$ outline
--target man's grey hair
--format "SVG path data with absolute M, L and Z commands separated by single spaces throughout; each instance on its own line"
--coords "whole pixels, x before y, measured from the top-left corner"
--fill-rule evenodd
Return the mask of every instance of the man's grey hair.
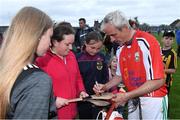
M 127 26 L 129 28 L 131 28 L 129 22 L 124 14 L 120 11 L 116 10 L 116 11 L 111 12 L 106 15 L 103 20 L 101 25 L 101 29 L 103 32 L 105 25 L 105 24 L 109 23 L 113 25 L 118 29 L 121 30 L 122 27 Z

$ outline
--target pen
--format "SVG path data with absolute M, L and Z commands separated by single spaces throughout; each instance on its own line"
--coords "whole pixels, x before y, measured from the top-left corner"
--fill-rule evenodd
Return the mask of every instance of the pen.
M 96 86 L 98 87 L 98 91 L 101 91 L 99 89 L 99 85 L 97 81 L 95 81 Z M 97 96 L 100 96 L 100 93 L 96 93 Z
M 95 81 L 95 83 L 97 86 L 98 88 L 99 85 L 97 81 Z

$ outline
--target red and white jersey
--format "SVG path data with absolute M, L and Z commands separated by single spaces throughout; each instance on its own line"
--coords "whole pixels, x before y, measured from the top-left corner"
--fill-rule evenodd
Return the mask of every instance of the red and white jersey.
M 125 45 L 120 48 L 117 52 L 117 56 L 119 64 L 116 74 L 122 76 L 123 81 L 129 92 L 139 87 L 143 84 L 148 80 L 156 80 L 164 78 L 165 75 L 164 72 L 163 64 L 161 54 L 160 46 L 157 40 L 151 35 L 145 32 L 141 31 L 138 30 L 133 37 L 131 45 Z M 159 89 L 152 92 L 143 96 L 152 96 L 156 97 L 165 96 L 167 92 L 166 87 L 165 85 Z

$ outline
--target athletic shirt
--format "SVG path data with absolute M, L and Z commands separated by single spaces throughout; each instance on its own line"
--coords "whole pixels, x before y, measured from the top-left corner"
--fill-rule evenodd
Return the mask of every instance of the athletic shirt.
M 176 69 L 177 67 L 177 55 L 175 51 L 173 51 L 175 50 L 171 48 L 171 49 L 166 50 L 162 50 L 163 56 L 162 55 L 163 61 L 164 65 L 165 63 L 165 68 L 168 69 Z M 167 86 L 170 86 L 170 82 L 171 82 L 173 78 L 172 79 L 172 74 L 166 74 L 166 82 Z
M 109 78 L 108 71 L 108 66 L 106 62 L 105 57 L 103 54 L 99 53 L 95 54 L 97 55 L 92 56 L 90 55 L 86 52 L 82 52 L 78 54 L 77 55 L 77 59 L 79 67 L 83 80 L 86 91 L 89 95 L 95 94 L 92 88 L 93 88 L 94 85 L 97 80 L 98 83 L 105 84 L 107 81 L 108 83 Z
M 156 39 L 151 35 L 145 32 L 137 30 L 132 39 L 132 43 L 128 45 L 125 45 L 120 48 L 117 53 L 117 56 L 119 64 L 117 71 L 117 75 L 121 75 L 124 83 L 128 90 L 129 91 L 131 91 L 137 88 L 138 88 L 148 80 L 156 80 L 164 78 L 165 75 L 164 72 L 163 64 L 161 54 L 160 46 Z M 165 96 L 167 93 L 166 87 L 164 84 L 162 87 L 152 92 L 145 95 L 144 96 L 158 97 Z

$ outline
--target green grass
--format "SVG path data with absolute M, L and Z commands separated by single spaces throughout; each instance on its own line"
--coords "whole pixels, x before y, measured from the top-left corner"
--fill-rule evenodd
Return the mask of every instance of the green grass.
M 169 99 L 170 107 L 169 118 L 172 119 L 180 119 L 180 58 L 178 58 L 178 62 L 177 63 L 178 67 L 176 72 L 177 73 L 173 74 L 173 85 L 171 87 Z M 159 35 L 155 34 L 153 35 L 157 38 L 161 45 L 162 46 L 161 40 L 162 36 L 162 34 L 158 36 Z M 176 52 L 177 49 L 177 45 L 175 39 L 174 42 L 173 47 Z
M 178 68 L 176 72 L 173 76 L 174 79 L 173 84 L 171 88 L 170 97 L 169 96 L 170 108 L 170 118 L 173 119 L 180 119 L 180 58 L 178 58 Z

